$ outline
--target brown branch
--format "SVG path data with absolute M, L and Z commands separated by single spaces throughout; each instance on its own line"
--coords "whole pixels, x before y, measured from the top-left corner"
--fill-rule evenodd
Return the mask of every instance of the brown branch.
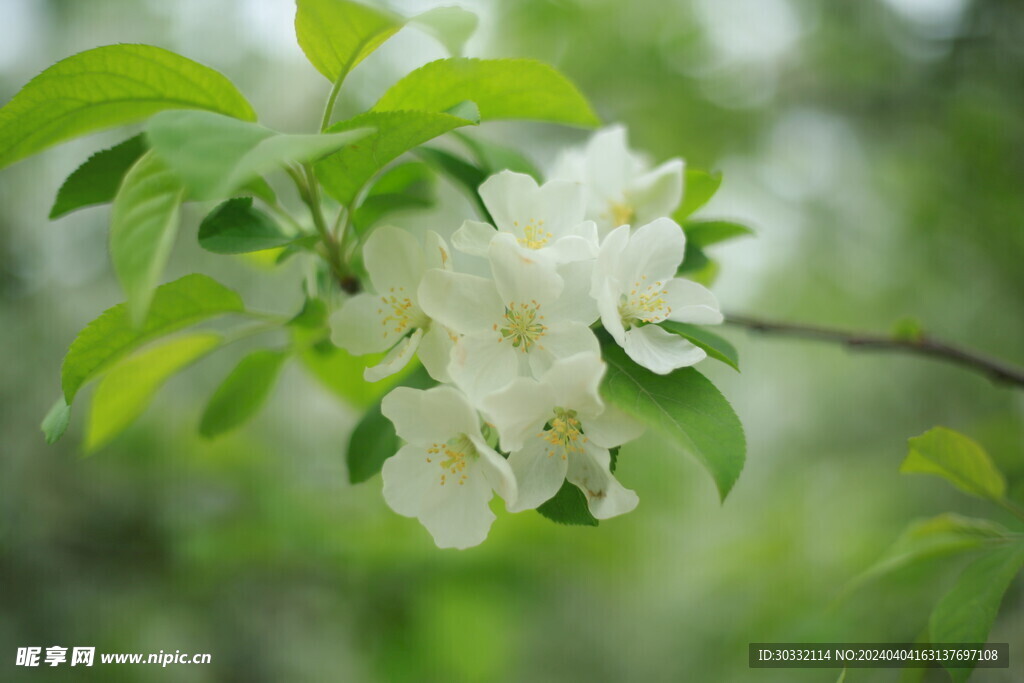
M 855 350 L 876 350 L 899 351 L 932 357 L 963 366 L 988 376 L 992 381 L 1024 387 L 1024 370 L 969 350 L 961 348 L 923 334 L 905 337 L 856 332 L 810 325 L 779 322 L 740 315 L 727 315 L 725 322 L 757 332 L 838 343 Z

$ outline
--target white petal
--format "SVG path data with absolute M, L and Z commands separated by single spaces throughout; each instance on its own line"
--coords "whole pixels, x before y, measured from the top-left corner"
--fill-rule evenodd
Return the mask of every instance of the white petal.
M 418 390 L 399 386 L 384 397 L 381 406 L 381 413 L 392 422 L 399 437 L 410 443 L 422 446 L 444 443 L 461 434 L 479 434 L 479 418 L 464 396 L 451 386 L 440 386 L 426 390 Z
M 494 283 L 502 302 L 506 304 L 510 302 L 522 303 L 534 301 L 544 304 L 556 300 L 563 288 L 563 282 L 552 262 L 534 252 L 519 247 L 510 235 L 501 234 L 495 237 L 490 244 L 488 255 L 494 278 Z
M 623 256 L 630 239 L 630 226 L 620 226 L 611 231 L 602 241 L 593 275 L 593 286 L 595 290 L 602 286 L 607 281 L 613 282 L 617 288 L 616 295 L 628 284 L 627 279 L 632 275 L 632 270 L 627 268 L 623 261 Z
M 568 263 L 594 259 L 597 253 L 596 241 L 577 235 L 568 235 L 554 241 L 550 246 L 543 249 L 544 254 L 556 263 Z M 586 224 L 594 225 L 593 221 Z
M 567 477 L 569 481 L 579 487 L 586 497 L 591 514 L 598 519 L 605 519 L 632 511 L 639 504 L 636 493 L 623 487 L 610 472 L 610 455 L 608 450 L 588 443 L 582 454 L 575 454 L 570 459 Z
M 427 230 L 425 236 L 425 247 L 424 268 L 429 269 L 436 268 L 449 271 L 453 269 L 452 258 L 451 252 L 443 237 L 433 230 Z
M 426 452 L 425 448 L 409 444 L 402 447 L 399 451 L 384 462 L 382 469 L 382 477 L 384 482 L 383 493 L 386 503 L 398 514 L 409 517 L 416 517 L 421 512 L 425 495 L 429 488 L 439 482 L 440 472 L 436 460 Z
M 526 220 L 533 218 L 544 222 L 539 226 L 551 234 L 555 240 L 570 234 L 576 234 L 579 224 L 584 221 L 584 191 L 582 183 L 562 180 L 551 180 L 540 187 L 536 195 L 536 206 Z
M 478 192 L 499 230 L 512 233 L 515 227 L 513 223 L 519 220 L 524 207 L 531 207 L 535 202 L 538 186 L 535 180 L 528 175 L 506 170 L 492 176 L 479 186 Z
M 412 358 L 420 344 L 423 334 L 422 328 L 417 328 L 413 334 L 399 341 L 377 365 L 364 369 L 364 380 L 368 382 L 375 382 L 392 375 L 404 368 Z
M 506 503 L 506 507 L 515 504 L 518 498 L 518 484 L 514 474 L 507 460 L 488 446 L 481 436 L 470 436 L 479 454 L 478 466 L 489 484 Z
M 621 125 L 612 125 L 598 132 L 592 137 L 587 147 L 587 160 L 590 183 L 598 194 L 607 200 L 616 201 L 622 200 L 626 186 L 637 173 L 641 165 L 628 149 L 626 128 Z
M 367 293 L 361 293 L 345 301 L 341 308 L 332 315 L 330 321 L 333 343 L 354 355 L 362 355 L 383 351 L 395 344 L 406 332 L 395 332 L 395 326 L 387 323 L 384 318 L 390 313 L 390 308 L 384 313 L 384 305 L 379 296 Z
M 623 268 L 621 272 L 624 286 L 629 287 L 639 282 L 652 284 L 656 281 L 666 282 L 674 277 L 684 256 L 685 248 L 685 236 L 679 225 L 669 218 L 660 218 L 635 230 L 622 256 Z
M 480 406 L 488 421 L 494 425 L 498 432 L 502 449 L 508 453 L 522 448 L 525 440 L 541 431 L 556 405 L 555 397 L 550 387 L 530 378 L 516 378 L 504 388 L 482 399 Z
M 455 248 L 464 253 L 477 256 L 486 257 L 491 239 L 498 233 L 494 227 L 486 223 L 466 219 L 462 225 L 452 236 L 452 243 Z
M 576 322 L 568 322 L 549 327 L 544 336 L 540 338 L 539 343 L 527 354 L 531 374 L 535 377 L 540 377 L 550 368 L 557 359 L 564 358 L 583 352 L 599 352 L 599 343 L 593 332 L 587 325 Z
M 664 163 L 653 170 L 633 180 L 626 193 L 626 198 L 635 213 L 635 222 L 642 225 L 660 217 L 671 216 L 682 201 L 684 165 L 681 160 L 675 159 Z
M 666 300 L 671 310 L 668 319 L 679 322 L 685 322 L 697 324 L 718 324 L 723 321 L 718 302 L 713 293 L 698 283 L 681 278 L 675 278 L 666 284 L 667 295 Z
M 420 361 L 430 376 L 439 382 L 449 383 L 451 380 L 448 372 L 454 340 L 448 330 L 437 321 L 431 323 L 420 344 L 417 352 Z
M 564 284 L 562 291 L 556 300 L 548 304 L 543 310 L 548 321 L 574 321 L 589 325 L 596 321 L 599 314 L 596 300 L 591 296 L 592 276 L 594 265 L 593 261 L 582 261 L 573 263 L 566 263 L 557 267 L 557 271 Z
M 438 548 L 456 548 L 461 549 L 477 545 L 485 539 L 495 517 L 488 504 L 493 495 L 491 486 L 478 462 L 469 464 L 465 472 L 466 476 L 460 485 L 458 478 L 450 475 L 444 485 L 436 485 L 428 489 L 423 499 L 423 507 L 417 516 L 433 537 Z
M 507 340 L 501 342 L 499 333 L 488 332 L 462 336 L 454 345 L 448 370 L 452 379 L 469 397 L 474 404 L 478 405 L 484 396 L 501 389 L 521 374 L 519 356 L 527 355 L 514 348 Z
M 415 237 L 407 231 L 389 226 L 382 226 L 373 230 L 366 242 L 363 251 L 364 262 L 372 285 L 377 292 L 382 294 L 392 289 L 405 291 L 407 296 L 415 297 L 416 289 L 424 270 L 423 249 Z
M 524 447 L 512 453 L 508 461 L 518 483 L 518 498 L 514 505 L 507 506 L 512 513 L 535 508 L 550 499 L 557 493 L 565 479 L 568 468 L 568 461 L 562 449 L 556 450 L 543 438 L 535 435 L 526 441 Z
M 493 281 L 473 275 L 432 269 L 424 274 L 418 293 L 421 308 L 431 318 L 440 322 L 460 335 L 491 328 L 504 314 L 504 304 L 498 295 Z
M 598 308 L 602 324 L 605 329 L 615 340 L 620 346 L 624 345 L 626 332 L 624 328 L 618 306 L 620 295 L 611 282 L 607 280 L 602 288 L 593 292 Z
M 646 325 L 626 331 L 623 349 L 636 363 L 658 374 L 667 374 L 678 368 L 693 365 L 706 357 L 706 352 L 686 340 L 655 325 Z
M 645 425 L 612 405 L 606 404 L 605 409 L 598 417 L 583 421 L 583 429 L 588 439 L 597 446 L 604 448 L 610 448 L 624 444 L 637 438 L 645 431 Z
M 552 406 L 560 406 L 577 411 L 581 416 L 596 416 L 604 411 L 604 404 L 599 394 L 599 387 L 607 367 L 598 352 L 588 351 L 557 360 L 543 376 L 541 382 L 548 387 L 553 398 Z

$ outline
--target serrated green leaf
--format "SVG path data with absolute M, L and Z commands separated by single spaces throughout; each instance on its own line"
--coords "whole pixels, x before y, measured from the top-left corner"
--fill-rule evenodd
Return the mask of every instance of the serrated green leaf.
M 157 112 L 168 109 L 199 109 L 212 111 L 250 121 L 256 118 L 254 111 L 234 85 L 218 72 L 172 52 L 148 45 L 121 44 L 96 48 L 73 55 L 49 67 L 23 87 L 0 111 L 0 168 L 38 152 L 54 144 L 95 131 L 141 120 Z
M 408 24 L 423 30 L 437 39 L 453 57 L 461 57 L 466 44 L 476 30 L 478 23 L 478 18 L 476 14 L 460 7 L 452 6 L 434 7 L 409 19 Z
M 86 451 L 93 451 L 107 443 L 121 432 L 143 412 L 158 389 L 173 375 L 220 346 L 223 340 L 220 335 L 208 333 L 197 333 L 181 336 L 160 342 L 139 352 L 110 369 L 99 382 L 93 397 L 86 429 L 85 447 Z
M 580 489 L 566 480 L 557 493 L 550 499 L 536 508 L 538 513 L 550 520 L 563 525 L 598 526 L 600 522 L 590 513 L 586 497 Z
M 370 179 L 387 164 L 406 152 L 440 135 L 459 127 L 478 124 L 478 120 L 462 118 L 453 114 L 441 112 L 436 113 L 416 111 L 393 111 L 389 112 L 368 112 L 349 120 L 340 122 L 327 130 L 333 133 L 372 126 L 376 132 L 362 140 L 333 154 L 316 164 L 316 173 L 328 194 L 345 206 L 351 206 Z
M 473 101 L 479 108 L 481 120 L 510 119 L 525 119 L 591 127 L 599 125 L 600 121 L 580 91 L 564 76 L 552 67 L 541 62 L 525 59 L 483 59 L 453 58 L 434 61 L 410 73 L 389 89 L 371 110 L 377 112 L 407 110 L 445 112 L 463 101 Z
M 382 415 L 379 401 L 368 409 L 354 429 L 349 441 L 346 456 L 350 482 L 356 484 L 367 480 L 380 471 L 384 461 L 396 453 L 401 443 L 390 420 Z M 413 372 L 402 379 L 397 385 L 421 389 L 426 389 L 437 384 L 420 365 Z
M 665 329 L 686 339 L 695 345 L 705 350 L 708 356 L 724 363 L 739 371 L 739 364 L 738 353 L 734 346 L 727 340 L 709 331 L 705 328 L 694 325 L 670 321 L 666 321 L 658 324 Z
M 398 165 L 384 173 L 370 188 L 367 195 L 353 215 L 353 225 L 357 233 L 363 234 L 387 215 L 405 210 L 430 208 L 435 202 L 434 189 L 435 177 L 424 163 L 413 162 Z
M 1006 491 L 1005 478 L 983 448 L 965 435 L 943 427 L 936 427 L 919 436 L 908 440 L 908 453 L 900 468 L 900 472 L 933 474 L 942 477 L 961 490 L 976 496 L 995 501 L 1001 501 Z
M 295 27 L 297 40 L 306 57 L 320 73 L 333 83 L 343 80 L 347 73 L 402 27 L 403 23 L 401 18 L 389 12 L 345 0 L 297 0 Z
M 687 241 L 701 248 L 739 237 L 753 235 L 753 231 L 749 228 L 736 222 L 719 220 L 710 220 L 708 221 L 688 221 L 683 226 Z
M 471 151 L 477 163 L 489 176 L 504 170 L 508 170 L 529 175 L 539 183 L 543 183 L 543 175 L 531 161 L 521 154 L 518 150 L 475 138 L 456 132 L 455 134 Z
M 202 220 L 198 234 L 198 241 L 205 250 L 221 254 L 233 254 L 246 253 L 285 246 L 293 241 L 294 237 L 284 233 L 278 224 L 267 214 L 253 207 L 253 200 L 247 196 L 228 200 L 217 207 Z
M 950 591 L 940 601 L 930 616 L 929 627 L 931 643 L 986 643 L 1004 595 L 1014 578 L 1024 565 L 1024 543 L 1019 542 L 1008 546 L 997 548 L 987 552 L 967 566 Z M 960 683 L 969 677 L 973 667 L 948 667 L 947 670 L 954 682 Z
M 207 438 L 212 438 L 239 427 L 256 414 L 269 395 L 285 360 L 289 356 L 285 352 L 273 350 L 258 350 L 244 357 L 214 392 L 203 413 L 199 429 L 200 434 Z
M 109 243 L 111 261 L 126 298 L 134 320 L 139 324 L 144 318 L 155 287 L 166 264 L 178 230 L 180 207 L 184 197 L 184 190 L 177 176 L 151 151 L 142 156 L 127 173 L 113 201 Z
M 48 218 L 55 219 L 81 208 L 108 203 L 114 199 L 126 173 L 146 151 L 145 141 L 143 135 L 137 135 L 113 147 L 96 153 L 69 175 L 60 188 Z
M 692 368 L 681 368 L 667 375 L 658 375 L 634 363 L 607 333 L 601 333 L 602 355 L 609 367 L 600 392 L 604 398 L 627 413 L 651 426 L 662 435 L 703 464 L 715 481 L 723 501 L 740 475 L 745 460 L 745 440 L 742 425 L 726 399 L 705 377 Z
M 40 427 L 43 432 L 47 444 L 53 444 L 62 437 L 70 421 L 71 409 L 65 400 L 63 396 L 60 396 L 44 418 Z
M 303 162 L 315 160 L 369 135 L 373 130 L 359 126 L 330 134 L 312 135 L 292 135 L 277 133 L 259 125 L 208 112 L 172 111 L 156 115 L 146 125 L 146 135 L 153 149 L 180 177 L 188 192 L 188 198 L 198 200 L 221 199 L 268 172 L 290 162 Z
M 242 312 L 244 308 L 241 299 L 236 293 L 205 275 L 192 274 L 156 288 L 146 319 L 141 327 L 133 326 L 126 303 L 119 304 L 107 310 L 83 328 L 71 345 L 62 365 L 62 386 L 67 403 L 71 404 L 78 390 L 88 381 L 117 361 L 149 341 L 205 319 L 221 314 Z
M 673 216 L 674 220 L 681 224 L 692 214 L 707 203 L 718 190 L 722 181 L 722 176 L 721 172 L 711 173 L 702 170 L 686 168 L 684 179 L 684 194 L 682 204 Z

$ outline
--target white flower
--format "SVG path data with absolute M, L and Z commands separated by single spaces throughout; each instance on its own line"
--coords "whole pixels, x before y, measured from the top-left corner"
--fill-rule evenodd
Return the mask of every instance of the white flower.
M 604 405 L 597 391 L 606 367 L 597 353 L 586 352 L 558 361 L 538 380 L 527 378 L 516 379 L 503 390 L 484 399 L 483 406 L 485 414 L 498 431 L 502 448 L 510 452 L 509 462 L 518 482 L 518 498 L 508 509 L 514 512 L 535 508 L 556 494 L 566 479 L 581 489 L 587 499 L 591 514 L 600 520 L 631 511 L 639 503 L 636 494 L 622 486 L 610 472 L 610 449 L 640 436 L 643 426 L 611 406 Z
M 452 343 L 449 334 L 441 325 L 433 324 L 418 303 L 417 290 L 425 269 L 450 269 L 450 253 L 442 238 L 433 232 L 427 232 L 425 249 L 409 232 L 393 227 L 383 226 L 376 229 L 367 240 L 363 250 L 364 261 L 374 293 L 361 293 L 346 301 L 331 319 L 333 342 L 356 356 L 390 350 L 380 363 L 363 371 L 366 381 L 376 381 L 402 370 L 419 348 L 421 361 L 432 376 L 439 380 L 446 378 L 445 370 Z
M 602 236 L 621 224 L 642 225 L 659 217 L 670 216 L 680 204 L 683 192 L 683 162 L 679 159 L 672 159 L 651 170 L 648 160 L 628 149 L 627 134 L 625 126 L 617 125 L 602 129 L 592 137 L 583 151 L 569 150 L 562 154 L 551 177 L 583 183 L 586 190 L 587 217 L 596 221 Z
M 508 462 L 488 446 L 480 430 L 480 420 L 463 395 L 450 386 L 439 386 L 425 391 L 401 387 L 390 392 L 382 401 L 381 412 L 394 423 L 397 434 L 408 443 L 384 463 L 382 473 L 384 483 L 383 494 L 388 505 L 398 514 L 418 518 L 431 534 L 439 547 L 464 548 L 479 544 L 484 540 L 495 517 L 489 507 L 493 489 L 509 504 L 516 500 L 517 484 Z
M 692 365 L 707 357 L 702 349 L 654 324 L 666 320 L 699 324 L 717 324 L 724 320 L 713 293 L 697 283 L 674 276 L 685 254 L 685 238 L 682 229 L 671 219 L 661 218 L 630 233 L 629 225 L 616 228 L 603 240 L 594 273 L 592 294 L 597 301 L 603 326 L 635 362 L 659 374 L 666 374 L 677 368 Z
M 535 252 L 558 263 L 590 259 L 596 256 L 598 244 L 597 227 L 593 222 L 584 220 L 584 193 L 580 183 L 561 181 L 550 181 L 539 187 L 531 176 L 509 171 L 503 171 L 491 177 L 480 186 L 479 193 L 496 226 L 468 219 L 452 236 L 452 242 L 456 249 L 468 254 L 487 256 L 489 243 L 498 232 L 511 234 L 522 249 Z
M 485 395 L 502 388 L 518 376 L 540 375 L 550 367 L 554 360 L 587 350 L 598 351 L 598 341 L 588 326 L 598 318 L 595 302 L 589 295 L 592 264 L 587 262 L 566 264 L 556 269 L 553 263 L 533 258 L 531 253 L 520 249 L 511 235 L 499 234 L 490 243 L 488 253 L 493 279 L 433 269 L 425 274 L 419 290 L 419 303 L 428 315 L 461 336 L 452 349 L 448 371 L 454 383 L 467 393 L 475 405 Z

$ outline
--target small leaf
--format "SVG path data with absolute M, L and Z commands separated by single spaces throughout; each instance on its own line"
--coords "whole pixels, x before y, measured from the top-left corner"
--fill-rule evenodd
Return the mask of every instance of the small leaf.
M 566 480 L 554 497 L 537 507 L 537 512 L 556 523 L 567 525 L 598 526 L 598 520 L 590 513 L 587 500 L 582 491 L 576 486 Z
M 738 353 L 733 345 L 725 339 L 709 331 L 705 328 L 690 324 L 666 321 L 659 324 L 665 329 L 686 339 L 695 345 L 705 350 L 708 356 L 724 363 L 739 371 L 739 364 Z
M 110 254 L 114 269 L 125 293 L 134 321 L 141 322 L 144 317 L 155 287 L 165 266 L 179 228 L 179 211 L 184 195 L 184 191 L 176 175 L 152 152 L 147 152 L 128 172 L 114 200 L 110 227 Z
M 357 127 L 332 134 L 310 135 L 290 135 L 278 133 L 258 125 L 207 112 L 171 111 L 155 115 L 147 124 L 146 135 L 154 150 L 181 178 L 190 199 L 203 200 L 224 198 L 266 173 L 287 163 L 313 161 L 367 136 L 374 131 L 365 127 Z
M 1006 489 L 1005 478 L 981 446 L 964 435 L 943 427 L 935 427 L 922 435 L 908 440 L 909 451 L 900 468 L 900 472 L 933 474 L 944 478 L 959 489 L 976 496 L 996 501 L 1002 500 Z
M 435 203 L 434 188 L 435 177 L 425 164 L 413 162 L 396 166 L 384 173 L 370 189 L 366 197 L 355 212 L 353 218 L 353 224 L 357 233 L 363 234 L 387 215 L 404 210 L 429 208 Z
M 407 24 L 421 29 L 436 38 L 446 49 L 451 56 L 456 57 L 462 56 L 465 45 L 472 36 L 478 26 L 478 18 L 476 14 L 460 7 L 452 6 L 443 6 L 434 8 L 411 18 Z
M 48 218 L 55 219 L 80 208 L 108 203 L 114 199 L 126 173 L 146 151 L 145 141 L 143 135 L 137 135 L 113 147 L 96 153 L 74 171 L 65 181 L 59 190 Z
M 591 127 L 599 125 L 600 121 L 580 91 L 563 75 L 547 64 L 528 59 L 480 59 L 452 58 L 434 61 L 410 73 L 389 89 L 371 110 L 376 112 L 406 110 L 444 112 L 464 101 L 473 101 L 479 108 L 481 120 L 510 119 L 525 119 Z
M 107 310 L 83 329 L 71 345 L 62 365 L 62 386 L 67 403 L 71 404 L 78 390 L 90 379 L 146 342 L 215 315 L 243 311 L 243 303 L 237 294 L 205 275 L 193 274 L 156 288 L 145 322 L 139 328 L 132 324 L 126 304 L 119 304 Z
M 259 350 L 248 355 L 237 365 L 213 394 L 202 415 L 199 431 L 203 437 L 212 438 L 239 427 L 254 416 L 270 394 L 284 361 L 289 356 L 285 352 L 273 350 Z
M 455 134 L 472 152 L 478 164 L 489 176 L 504 170 L 508 170 L 529 175 L 539 183 L 543 183 L 543 175 L 532 162 L 521 154 L 518 150 L 475 138 L 456 132 Z
M 624 411 L 649 425 L 683 450 L 698 459 L 713 477 L 723 501 L 739 476 L 745 462 L 745 440 L 742 425 L 728 402 L 711 382 L 693 368 L 681 368 L 667 375 L 658 375 L 634 363 L 606 333 L 602 333 L 602 354 L 609 367 L 600 392 L 604 398 Z
M 910 317 L 900 318 L 893 326 L 891 333 L 895 339 L 912 342 L 920 342 L 924 337 L 924 331 L 921 322 L 917 319 Z
M 692 214 L 707 203 L 717 191 L 722 181 L 722 176 L 721 172 L 711 173 L 701 170 L 687 168 L 685 172 L 683 203 L 673 216 L 677 223 L 681 224 Z
M 388 12 L 345 0 L 298 0 L 295 27 L 297 40 L 306 57 L 320 73 L 333 83 L 343 79 L 351 69 L 364 59 L 402 27 L 402 19 Z
M 753 235 L 753 230 L 741 224 L 729 221 L 714 220 L 712 221 L 690 221 L 684 224 L 683 228 L 688 242 L 702 248 L 739 237 Z
M 278 225 L 265 213 L 253 207 L 253 199 L 248 197 L 229 199 L 217 207 L 203 219 L 199 227 L 198 240 L 203 249 L 220 254 L 237 254 L 258 251 L 280 247 L 288 244 L 295 238 L 284 233 Z
M 929 620 L 930 640 L 934 643 L 986 643 L 1004 595 L 1010 584 L 1024 564 L 1024 543 L 1019 543 L 991 550 L 968 565 L 949 592 L 941 600 L 933 611 Z M 973 667 L 948 667 L 947 671 L 955 682 L 965 681 L 970 675 Z
M 62 395 L 55 403 L 43 420 L 41 426 L 47 444 L 53 444 L 62 437 L 70 421 L 71 409 Z
M 86 430 L 85 447 L 86 451 L 93 451 L 105 444 L 119 434 L 145 410 L 157 390 L 173 375 L 213 350 L 219 347 L 223 340 L 220 335 L 208 333 L 197 333 L 174 338 L 145 349 L 121 362 L 104 375 L 94 393 Z
M 199 109 L 213 111 L 251 121 L 256 119 L 255 112 L 234 85 L 218 72 L 172 52 L 148 45 L 119 44 L 96 48 L 73 55 L 49 67 L 23 87 L 0 111 L 0 168 L 36 153 L 52 145 L 87 133 L 141 120 L 159 111 L 169 109 Z
M 437 113 L 413 111 L 397 111 L 393 112 L 368 112 L 349 120 L 340 122 L 329 128 L 330 133 L 368 127 L 374 128 L 376 132 L 362 140 L 333 154 L 316 164 L 316 173 L 327 192 L 342 205 L 351 206 L 370 179 L 387 164 L 406 152 L 453 129 L 478 123 L 478 119 L 467 119 L 448 113 Z

